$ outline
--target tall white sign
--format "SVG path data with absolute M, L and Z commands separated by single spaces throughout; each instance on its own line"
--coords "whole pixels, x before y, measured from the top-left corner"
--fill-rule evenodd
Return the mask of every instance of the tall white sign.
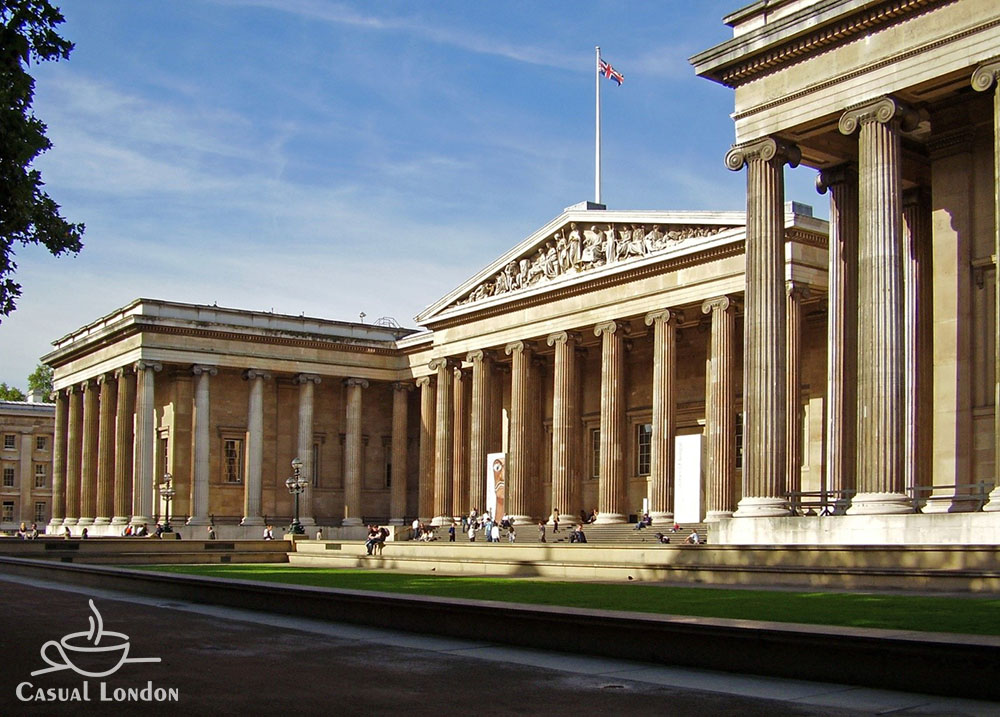
M 675 523 L 701 523 L 704 516 L 702 501 L 702 433 L 690 435 L 678 435 L 675 439 L 675 486 L 674 493 L 675 503 L 674 507 Z

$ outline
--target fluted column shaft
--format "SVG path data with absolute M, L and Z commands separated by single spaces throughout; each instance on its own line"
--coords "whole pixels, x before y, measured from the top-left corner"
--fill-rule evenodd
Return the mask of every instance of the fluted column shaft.
M 390 522 L 394 525 L 402 525 L 406 513 L 407 491 L 408 399 L 412 384 L 398 382 L 393 384 L 393 397 L 392 420 L 390 511 Z
M 321 382 L 321 377 L 311 374 L 298 374 L 294 380 L 299 386 L 297 450 L 296 456 L 303 462 L 299 472 L 308 482 L 308 488 L 299 495 L 299 507 L 300 523 L 307 526 L 315 525 L 313 496 L 317 482 L 316 469 L 313 458 L 314 438 L 314 404 L 315 386 Z
M 61 526 L 66 514 L 66 459 L 68 408 L 69 401 L 64 391 L 57 391 L 53 393 L 52 399 L 55 403 L 55 415 L 53 453 L 52 500 L 51 529 L 47 532 L 53 532 Z
M 737 491 L 735 481 L 735 327 L 736 306 L 730 298 L 725 296 L 703 302 L 702 313 L 711 314 L 711 338 L 707 366 L 706 391 L 707 477 L 708 484 L 706 514 L 706 521 L 711 522 L 732 516 L 737 507 Z
M 452 512 L 457 517 L 467 513 L 469 509 L 469 443 L 470 419 L 469 410 L 471 382 L 469 374 L 457 367 L 454 371 L 453 396 L 453 471 Z
M 994 199 L 994 235 L 993 244 L 995 261 L 1000 261 L 1000 62 L 995 61 L 978 67 L 972 77 L 972 86 L 978 91 L 993 90 L 993 163 L 994 171 L 992 192 Z M 995 485 L 983 510 L 991 512 L 1000 511 L 1000 267 L 995 267 L 996 275 L 995 300 L 994 313 L 998 335 L 995 340 L 994 409 L 994 465 L 993 472 Z
M 151 522 L 153 511 L 153 492 L 155 465 L 155 373 L 163 369 L 161 363 L 142 360 L 134 364 L 137 380 L 137 390 L 135 419 L 132 523 L 136 525 Z
M 422 522 L 431 520 L 434 509 L 435 437 L 436 390 L 433 377 L 425 376 L 417 379 L 416 384 L 421 390 L 421 420 L 419 446 L 418 516 Z
M 136 375 L 131 367 L 114 370 L 117 386 L 116 401 L 115 434 L 114 503 L 112 525 L 127 525 L 132 512 L 133 472 L 134 464 L 134 429 L 136 390 Z
M 785 498 L 786 432 L 786 315 L 784 276 L 784 199 L 783 166 L 787 161 L 794 166 L 799 160 L 798 148 L 767 137 L 752 144 L 734 148 L 727 156 L 727 165 L 731 170 L 747 166 L 746 285 L 744 323 L 744 437 L 743 494 L 734 517 L 762 517 L 786 515 L 788 511 Z
M 904 462 L 904 484 L 906 488 L 930 485 L 930 472 L 931 457 L 926 449 L 931 441 L 929 428 L 932 418 L 927 414 L 929 365 L 926 348 L 929 337 L 929 308 L 927 298 L 930 274 L 930 260 L 929 251 L 930 235 L 924 193 L 918 190 L 909 193 L 903 200 L 903 228 L 905 244 L 904 259 L 904 374 L 905 378 L 904 397 L 906 408 Z
M 218 371 L 214 366 L 196 365 L 191 368 L 195 378 L 194 413 L 193 420 L 194 432 L 193 480 L 191 486 L 191 515 L 187 521 L 187 525 L 200 526 L 209 525 L 210 439 L 210 408 L 211 404 L 210 383 L 211 376 L 217 375 Z
M 677 323 L 684 318 L 680 312 L 668 310 L 659 310 L 647 314 L 644 319 L 645 325 L 653 327 L 652 427 L 650 465 L 649 514 L 654 523 L 673 523 L 675 457 L 674 446 L 676 430 L 676 407 L 677 397 L 676 372 L 677 352 L 676 345 Z
M 817 189 L 821 192 L 830 191 L 830 223 L 828 263 L 827 389 L 826 458 L 826 488 L 834 492 L 839 513 L 846 509 L 845 493 L 854 491 L 856 486 L 857 373 L 858 269 L 857 249 L 858 235 L 858 190 L 856 169 L 847 165 L 841 165 L 821 172 L 817 179 Z
M 786 490 L 790 492 L 801 492 L 801 469 L 803 460 L 802 401 L 802 371 L 801 362 L 802 340 L 802 300 L 808 293 L 808 288 L 791 281 L 786 286 L 787 303 L 786 307 L 787 329 L 786 355 L 787 377 L 786 386 L 787 408 L 786 421 Z
M 598 509 L 597 524 L 626 523 L 628 515 L 625 476 L 624 444 L 625 426 L 625 369 L 624 354 L 627 325 L 616 321 L 607 321 L 596 325 L 593 332 L 602 339 L 599 481 L 598 486 Z
M 99 394 L 100 389 L 95 380 L 83 381 L 83 410 L 80 501 L 80 513 L 78 525 L 89 526 L 93 524 L 96 514 L 97 491 L 96 476 L 98 453 Z
M 356 378 L 349 378 L 344 381 L 346 388 L 346 416 L 344 510 L 343 526 L 356 526 L 362 523 L 363 437 L 362 432 L 362 390 L 370 386 L 367 380 Z
M 81 511 L 81 478 L 83 393 L 80 386 L 72 386 L 66 389 L 69 403 L 68 408 L 67 431 L 66 468 L 66 492 L 64 525 L 72 526 L 78 523 Z
M 113 512 L 114 482 L 114 430 L 116 407 L 116 383 L 109 375 L 101 375 L 98 379 L 100 394 L 97 460 L 97 499 L 95 525 L 110 525 Z
M 433 525 L 440 526 L 452 522 L 452 506 L 453 454 L 452 436 L 453 422 L 452 389 L 454 362 L 444 358 L 432 360 L 428 367 L 436 373 L 437 382 L 436 405 L 434 488 Z
M 511 387 L 510 438 L 506 472 L 505 499 L 505 514 L 520 523 L 532 522 L 534 518 L 532 511 L 529 478 L 531 438 L 529 434 L 529 416 L 532 399 L 530 394 L 531 386 L 530 376 L 531 364 L 534 353 L 533 348 L 527 342 L 519 341 L 508 344 L 505 348 L 506 353 L 512 357 L 511 372 Z
M 243 376 L 249 382 L 247 422 L 248 439 L 247 448 L 247 473 L 244 488 L 244 514 L 240 525 L 249 526 L 264 525 L 261 509 L 262 496 L 264 441 L 263 422 L 264 418 L 263 403 L 264 380 L 270 377 L 266 372 L 250 368 Z
M 578 333 L 563 331 L 548 335 L 547 344 L 555 348 L 553 371 L 553 397 L 551 483 L 551 502 L 552 508 L 567 516 L 575 516 L 582 507 L 581 487 L 576 470 L 576 452 L 579 439 L 578 375 L 576 353 L 581 337 Z
M 486 507 L 486 486 L 487 456 L 490 451 L 490 436 L 495 421 L 493 413 L 496 409 L 493 403 L 492 385 L 493 381 L 494 357 L 490 352 L 479 350 L 468 353 L 467 359 L 472 365 L 472 383 L 469 462 L 469 508 L 474 508 L 481 513 Z M 465 506 L 459 505 L 459 509 L 466 510 Z
M 903 344 L 902 229 L 900 167 L 900 123 L 908 111 L 889 97 L 846 113 L 840 120 L 841 132 L 848 135 L 859 129 L 859 277 L 857 493 L 848 514 L 863 514 L 912 512 L 912 506 L 905 495 L 903 464 L 905 410 L 904 395 Z

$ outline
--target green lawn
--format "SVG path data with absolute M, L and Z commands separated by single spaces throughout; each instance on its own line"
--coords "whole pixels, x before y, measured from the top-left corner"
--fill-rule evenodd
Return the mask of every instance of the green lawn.
M 434 576 L 363 570 L 291 567 L 286 565 L 201 565 L 193 566 L 155 566 L 147 569 L 176 573 L 315 586 L 548 605 L 708 617 L 734 618 L 799 623 L 957 633 L 1000 635 L 1000 599 L 973 597 L 937 597 L 852 593 L 802 592 L 664 586 L 648 583 L 604 584 L 497 578 Z

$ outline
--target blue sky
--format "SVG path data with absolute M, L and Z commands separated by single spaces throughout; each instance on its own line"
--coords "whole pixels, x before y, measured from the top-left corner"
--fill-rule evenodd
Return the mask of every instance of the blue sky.
M 47 123 L 54 147 L 36 163 L 66 218 L 88 225 L 81 255 L 56 259 L 36 248 L 19 248 L 17 278 L 24 287 L 18 310 L 0 325 L 0 380 L 20 387 L 53 340 L 141 296 L 345 320 L 391 316 L 411 327 L 413 316 L 572 204 L 594 198 L 594 45 L 626 78 L 622 88 L 607 80 L 602 87 L 604 202 L 612 209 L 744 209 L 745 175 L 727 171 L 722 160 L 733 139 L 731 90 L 695 76 L 686 58 L 731 36 L 721 17 L 742 6 L 738 0 L 411 1 L 337 2 L 330 0 L 57 0 L 67 19 L 60 32 L 77 45 L 70 61 L 36 66 L 36 115 Z M 812 170 L 786 172 L 787 198 L 811 204 L 825 217 L 825 201 L 812 190 Z

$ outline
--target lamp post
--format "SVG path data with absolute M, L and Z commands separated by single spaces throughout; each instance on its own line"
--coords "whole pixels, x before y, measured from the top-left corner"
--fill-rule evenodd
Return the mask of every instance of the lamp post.
M 170 503 L 176 492 L 171 485 L 172 477 L 170 473 L 165 473 L 163 483 L 159 485 L 160 495 L 166 505 L 165 510 L 164 527 L 163 525 L 164 532 L 172 532 L 172 528 L 170 524 Z
M 294 476 L 287 479 L 285 483 L 288 490 L 294 497 L 294 518 L 290 527 L 291 534 L 304 534 L 305 530 L 299 521 L 299 496 L 306 489 L 308 482 L 301 477 L 301 470 L 303 463 L 297 456 L 291 463 L 294 472 Z

